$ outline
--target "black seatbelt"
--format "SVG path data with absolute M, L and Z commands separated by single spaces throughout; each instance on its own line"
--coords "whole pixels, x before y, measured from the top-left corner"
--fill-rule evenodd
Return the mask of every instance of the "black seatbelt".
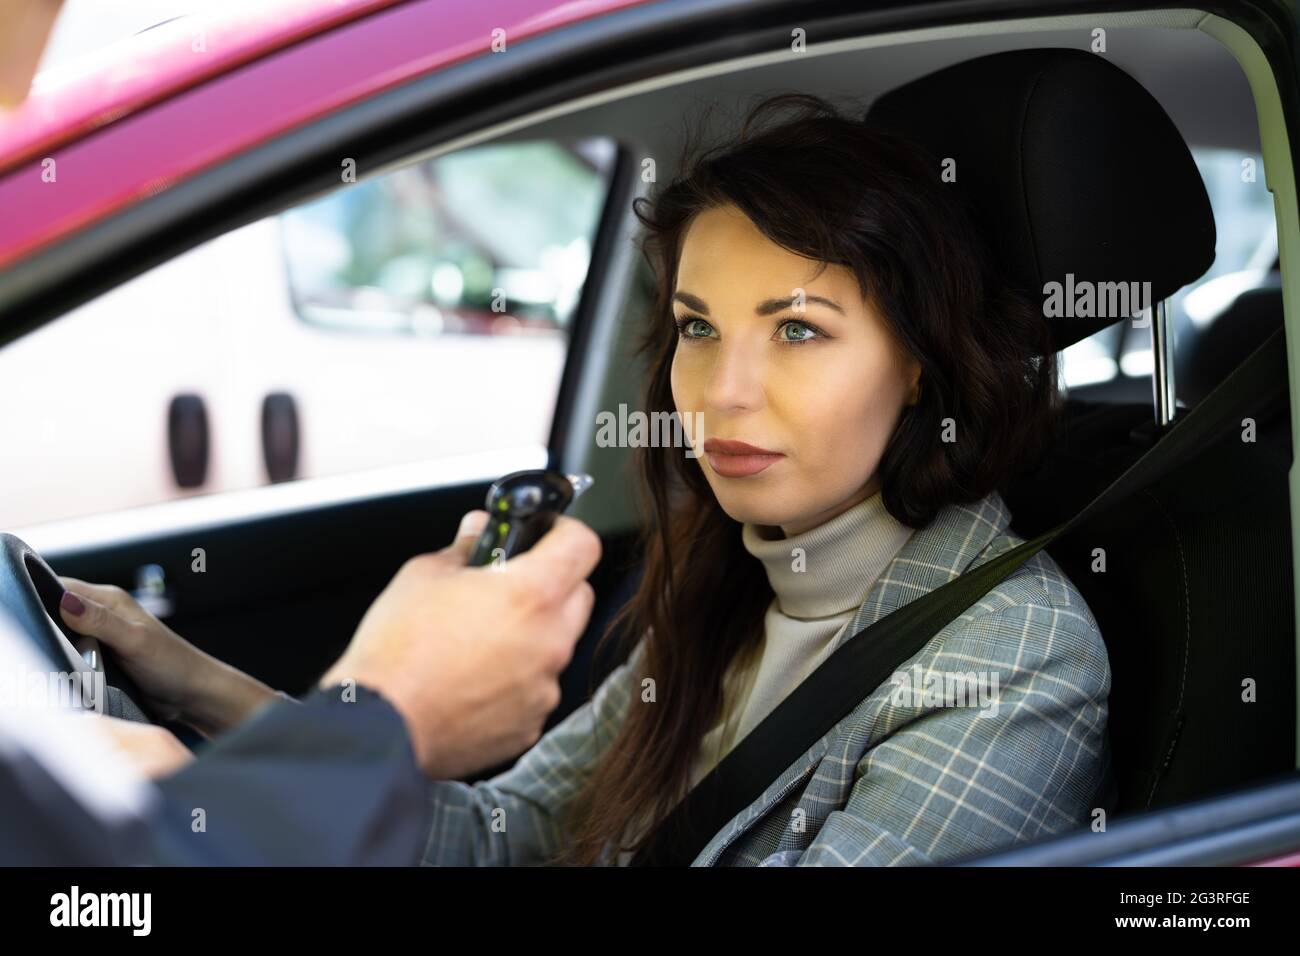
M 1194 408 L 1170 426 L 1157 443 L 1071 519 L 965 573 L 891 613 L 846 640 L 707 774 L 657 826 L 630 865 L 688 865 L 732 818 L 756 800 L 777 778 L 867 697 L 862 688 L 876 689 L 936 634 L 1057 537 L 1140 491 L 1195 456 L 1211 440 L 1241 425 L 1242 418 L 1260 412 L 1280 395 L 1289 394 L 1284 329 L 1278 329 Z

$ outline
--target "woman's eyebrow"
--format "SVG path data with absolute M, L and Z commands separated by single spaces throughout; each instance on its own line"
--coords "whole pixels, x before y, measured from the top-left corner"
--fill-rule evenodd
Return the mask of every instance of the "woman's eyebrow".
M 678 291 L 673 294 L 673 301 L 679 301 L 688 307 L 705 315 L 709 315 L 709 309 L 706 303 L 701 299 L 687 292 Z
M 795 300 L 793 296 L 782 298 L 773 298 L 760 303 L 756 308 L 756 314 L 763 316 L 770 315 L 784 310 L 791 307 Z M 679 301 L 688 307 L 697 311 L 704 315 L 709 315 L 708 305 L 700 298 L 684 291 L 676 291 L 673 296 L 673 301 Z M 815 295 L 804 295 L 804 303 L 818 303 L 826 306 L 844 315 L 844 309 L 837 303 L 830 299 Z
M 782 311 L 793 306 L 796 298 L 792 297 L 769 299 L 759 304 L 756 309 L 757 314 L 766 316 Z M 832 300 L 821 296 L 804 294 L 804 303 L 818 303 L 826 306 L 844 315 L 844 309 L 838 304 Z

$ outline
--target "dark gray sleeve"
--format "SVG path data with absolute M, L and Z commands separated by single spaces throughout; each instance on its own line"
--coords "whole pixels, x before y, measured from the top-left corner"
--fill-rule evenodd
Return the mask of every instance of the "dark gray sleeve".
M 312 693 L 301 702 L 280 699 L 269 703 L 236 730 L 207 746 L 192 764 L 157 784 L 164 798 L 150 825 L 149 862 L 170 865 L 409 865 L 418 862 L 430 829 L 430 781 L 417 766 L 403 719 L 379 693 L 357 686 L 350 701 L 338 687 Z
M 0 866 L 110 866 L 139 862 L 140 847 L 147 838 L 147 828 L 143 821 L 130 815 L 108 820 L 91 811 L 72 794 L 39 759 L 18 748 L 2 747 L 0 751 Z

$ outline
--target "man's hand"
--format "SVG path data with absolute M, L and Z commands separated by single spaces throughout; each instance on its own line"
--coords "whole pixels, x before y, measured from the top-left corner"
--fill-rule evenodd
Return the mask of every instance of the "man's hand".
M 85 718 L 97 722 L 117 750 L 144 775 L 154 779 L 159 779 L 177 771 L 194 759 L 193 753 L 167 729 L 159 726 L 88 712 Z
M 546 717 L 560 702 L 558 679 L 588 621 L 595 597 L 586 579 L 600 559 L 600 538 L 580 521 L 563 516 L 531 550 L 494 568 L 464 566 L 488 513 L 480 510 L 466 514 L 455 542 L 444 550 L 411 558 L 369 608 L 343 657 L 320 679 L 325 688 L 350 680 L 382 693 L 406 719 L 417 759 L 431 778 L 457 778 L 517 755 L 538 741 Z

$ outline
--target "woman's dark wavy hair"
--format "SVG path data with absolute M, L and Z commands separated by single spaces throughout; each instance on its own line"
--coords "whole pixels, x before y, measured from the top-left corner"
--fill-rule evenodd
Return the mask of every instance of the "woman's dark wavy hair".
M 747 114 L 737 138 L 699 153 L 688 138 L 682 174 L 650 199 L 637 199 L 633 208 L 645 231 L 642 249 L 655 275 L 655 296 L 639 347 L 649 366 L 643 409 L 648 413 L 675 411 L 669 376 L 678 335 L 670 306 L 684 233 L 700 211 L 734 205 L 771 241 L 801 256 L 853 269 L 862 293 L 921 367 L 919 400 L 903 412 L 879 464 L 883 503 L 895 520 L 914 528 L 924 527 L 948 504 L 975 502 L 1032 466 L 1057 433 L 1061 404 L 1050 332 L 1045 316 L 1006 284 L 969 212 L 941 179 L 940 160 L 900 135 L 844 116 L 825 100 L 805 94 L 781 94 L 759 103 Z M 627 832 L 632 820 L 661 819 L 687 792 L 691 765 L 703 736 L 722 716 L 722 680 L 730 663 L 761 646 L 764 613 L 773 596 L 763 568 L 741 546 L 741 525 L 722 511 L 696 460 L 674 449 L 641 447 L 634 451 L 646 520 L 642 538 L 644 573 L 637 592 L 605 631 L 602 647 L 616 631 L 632 642 L 644 635 L 645 649 L 625 718 L 611 741 L 595 741 L 601 756 L 565 814 L 566 845 L 555 862 L 607 862 L 614 849 L 638 849 L 646 832 Z M 655 702 L 642 702 L 640 678 L 655 680 Z M 955 429 L 955 440 L 944 441 L 945 425 Z

